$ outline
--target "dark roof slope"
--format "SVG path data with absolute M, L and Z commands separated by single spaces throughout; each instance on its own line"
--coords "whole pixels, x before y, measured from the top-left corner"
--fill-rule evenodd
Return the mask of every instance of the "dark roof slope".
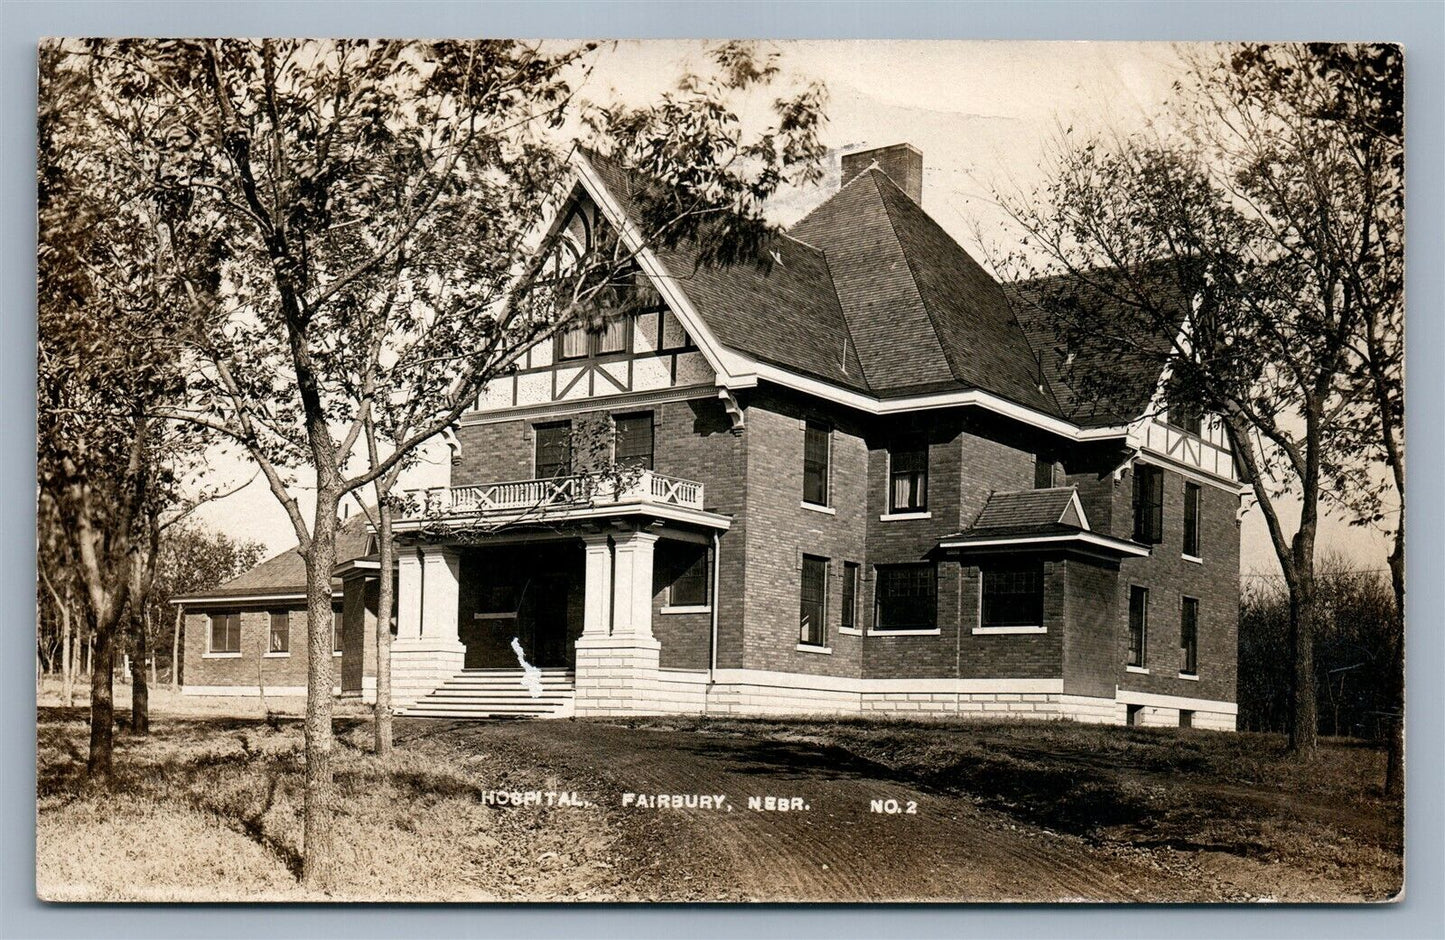
M 858 390 L 867 390 L 864 374 L 838 302 L 826 257 L 817 249 L 785 236 L 772 239 L 757 262 L 726 266 L 698 265 L 696 248 L 686 244 L 657 251 L 660 260 L 723 344 L 756 358 Z M 584 154 L 622 208 L 634 220 L 639 217 L 633 177 L 611 158 L 584 149 Z
M 305 562 L 298 549 L 292 548 L 263 562 L 216 588 L 174 598 L 180 600 L 202 597 L 217 597 L 240 598 L 253 595 L 257 596 L 304 593 L 306 586 Z M 365 556 L 370 546 L 371 537 L 366 528 L 365 515 L 358 515 L 342 522 L 337 531 L 337 563 Z
M 1149 300 L 1167 314 L 1158 319 L 1137 309 L 1126 309 L 1125 291 L 1115 292 L 1088 286 L 1091 280 L 1105 287 L 1119 275 L 1103 271 L 1090 271 L 1085 279 L 1062 275 L 1015 283 L 1005 288 L 1057 402 L 1061 416 L 1083 427 L 1100 427 L 1127 423 L 1146 413 L 1171 345 L 1190 308 L 1189 299 L 1180 295 L 1178 281 L 1162 270 L 1145 283 L 1155 283 Z M 1081 326 L 1073 344 L 1057 329 L 1056 313 Z

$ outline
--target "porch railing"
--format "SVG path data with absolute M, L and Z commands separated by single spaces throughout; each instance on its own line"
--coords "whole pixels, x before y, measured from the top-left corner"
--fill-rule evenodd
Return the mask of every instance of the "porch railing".
M 704 502 L 704 484 L 648 471 L 638 471 L 619 477 L 595 474 L 583 474 L 543 479 L 489 483 L 465 486 L 424 488 L 405 491 L 404 495 L 410 508 L 406 518 L 446 517 L 535 511 L 540 514 L 573 508 L 641 503 L 673 506 L 701 510 Z

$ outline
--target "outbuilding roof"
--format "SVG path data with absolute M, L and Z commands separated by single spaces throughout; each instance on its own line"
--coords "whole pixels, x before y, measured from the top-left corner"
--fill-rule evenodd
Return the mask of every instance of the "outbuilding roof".
M 268 559 L 218 587 L 172 598 L 172 602 L 203 602 L 210 599 L 241 599 L 247 597 L 268 597 L 272 598 L 304 595 L 306 588 L 306 575 L 304 558 L 296 547 Z M 342 522 L 338 528 L 336 540 L 338 564 L 365 556 L 370 549 L 372 538 L 367 531 L 365 515 L 358 515 Z M 340 579 L 333 579 L 333 588 L 339 590 Z

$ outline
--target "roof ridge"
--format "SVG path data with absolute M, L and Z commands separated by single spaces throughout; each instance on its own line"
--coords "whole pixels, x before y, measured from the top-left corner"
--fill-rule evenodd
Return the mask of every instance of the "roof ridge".
M 895 243 L 908 271 L 908 278 L 918 302 L 928 319 L 937 347 L 938 354 L 942 359 L 953 379 L 961 384 L 966 384 L 953 365 L 941 337 L 935 316 L 918 281 L 918 276 L 910 252 L 906 250 L 899 235 L 897 225 L 887 199 L 883 197 L 883 191 L 875 178 L 873 182 Z M 859 176 L 879 176 L 905 196 L 907 196 L 890 177 L 875 165 L 861 172 Z
M 791 229 L 805 224 L 815 215 L 835 200 L 847 189 L 859 180 L 869 175 L 866 169 L 854 176 L 854 178 L 844 183 L 835 191 L 789 227 Z
M 826 250 L 816 249 L 820 255 L 827 273 L 828 283 L 838 307 L 844 331 L 845 345 L 843 350 L 841 366 L 845 374 L 847 373 L 848 353 L 848 346 L 852 346 L 858 365 L 858 369 L 864 386 L 871 391 L 872 387 L 862 356 L 857 354 L 858 347 L 852 331 L 852 326 L 843 308 L 842 300 L 838 293 L 837 285 L 832 274 L 831 263 Z

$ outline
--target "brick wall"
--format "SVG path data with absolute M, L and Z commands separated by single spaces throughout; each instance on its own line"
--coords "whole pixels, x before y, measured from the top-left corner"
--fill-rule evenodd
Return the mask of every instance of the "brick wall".
M 1117 566 L 1107 562 L 1093 562 L 1079 557 L 1066 560 L 1069 616 L 1063 639 L 1063 693 L 1070 695 L 1112 698 L 1115 693 L 1119 624 L 1124 623 L 1127 649 L 1127 594 L 1123 601 L 1125 608 L 1121 617 L 1116 600 L 1118 580 Z
M 189 610 L 185 613 L 183 664 L 184 687 L 194 690 L 209 688 L 233 688 L 254 691 L 261 684 L 280 695 L 282 689 L 293 691 L 306 686 L 306 611 L 303 605 L 287 608 L 289 628 L 289 654 L 268 654 L 270 612 L 276 607 L 249 607 L 241 611 L 240 655 L 208 654 L 210 621 L 208 611 Z M 333 680 L 338 689 L 341 682 L 342 656 L 333 656 Z

